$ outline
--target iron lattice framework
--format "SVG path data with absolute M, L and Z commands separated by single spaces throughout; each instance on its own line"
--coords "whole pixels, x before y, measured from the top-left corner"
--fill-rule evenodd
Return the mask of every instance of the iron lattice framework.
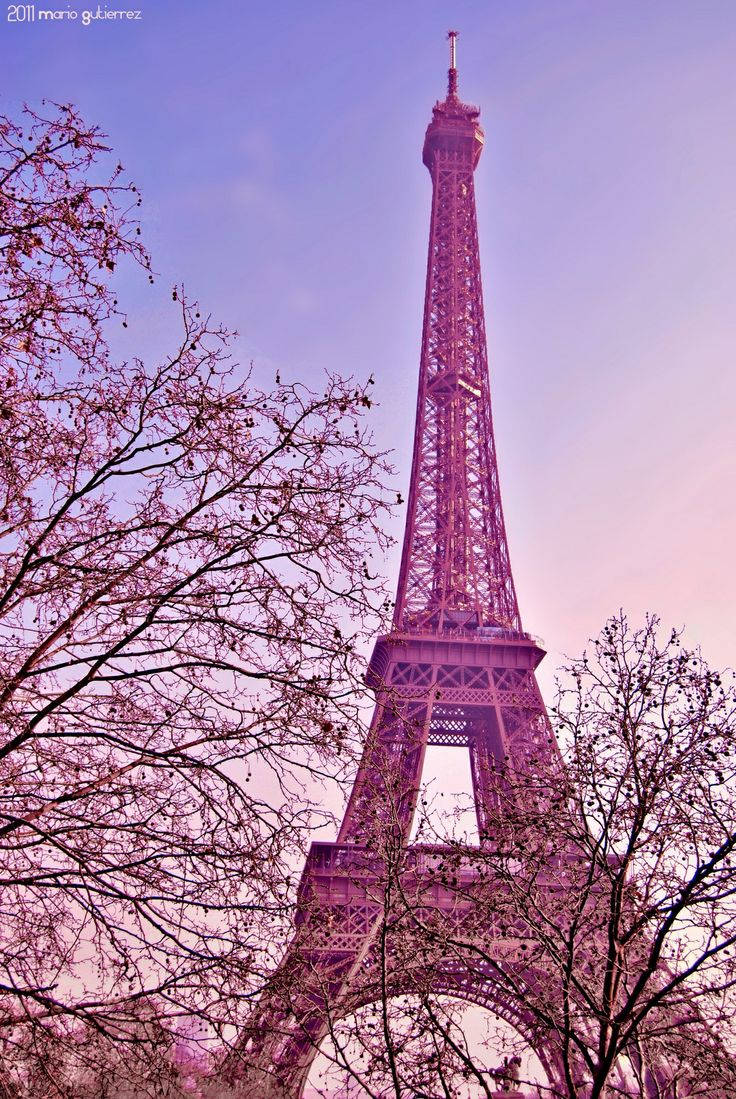
M 423 160 L 432 178 L 432 206 L 414 447 L 407 519 L 392 632 L 377 640 L 366 678 L 377 697 L 374 716 L 337 842 L 313 844 L 300 881 L 295 935 L 248 1025 L 231 1075 L 242 1082 L 245 1094 L 294 1098 L 303 1092 L 312 1060 L 334 1021 L 379 998 L 427 987 L 490 1008 L 529 1039 L 552 1081 L 564 1089 L 564 1073 L 553 1042 L 544 1040 L 494 976 L 500 966 L 513 967 L 520 943 L 475 920 L 472 899 L 477 876 L 471 852 L 455 863 L 455 881 L 450 889 L 436 873 L 450 849 L 409 843 L 427 745 L 450 745 L 469 750 L 480 846 L 493 844 L 502 796 L 509 799 L 509 774 L 550 773 L 560 760 L 534 673 L 545 653 L 521 625 L 504 526 L 492 424 L 474 192 L 474 173 L 484 144 L 478 109 L 459 101 L 453 31 L 448 96 L 436 105 L 424 139 Z M 403 892 L 415 895 L 423 917 L 482 941 L 487 967 L 417 947 L 415 965 L 381 965 L 376 939 L 386 911 L 386 865 L 376 852 L 392 848 L 400 853 Z M 467 901 L 458 902 L 458 879 Z
M 458 101 L 453 79 L 447 100 L 436 104 L 425 139 L 423 159 L 432 177 L 433 195 L 411 485 L 394 623 L 398 629 L 453 626 L 499 626 L 521 629 L 504 525 L 492 426 L 473 175 L 485 140 L 478 122 L 479 111 Z

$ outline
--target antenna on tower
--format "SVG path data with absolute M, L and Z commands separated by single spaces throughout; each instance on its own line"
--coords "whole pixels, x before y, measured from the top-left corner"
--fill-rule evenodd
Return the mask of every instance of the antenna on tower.
M 448 74 L 448 97 L 452 98 L 457 97 L 458 78 L 456 64 L 456 42 L 458 35 L 457 30 L 449 30 L 447 35 L 450 45 L 450 66 Z

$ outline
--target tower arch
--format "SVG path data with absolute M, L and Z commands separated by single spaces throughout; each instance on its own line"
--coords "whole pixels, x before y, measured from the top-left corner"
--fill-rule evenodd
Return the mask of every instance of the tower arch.
M 534 1037 L 520 1028 L 512 1011 L 506 1019 L 475 993 L 468 996 L 453 988 L 433 990 L 429 1003 L 421 995 L 391 992 L 387 1006 L 393 1040 L 397 1048 L 397 1067 L 402 1080 L 409 1084 L 407 1094 L 420 1094 L 426 1097 L 445 1094 L 437 1077 L 437 1061 L 441 1064 L 445 1086 L 450 1086 L 454 1099 L 468 1099 L 483 1094 L 478 1075 L 492 1091 L 503 1086 L 502 1071 L 505 1063 L 510 1066 L 508 1083 L 517 1078 L 520 1085 L 539 1084 L 548 1092 L 555 1077 L 560 1075 L 557 1065 L 551 1065 L 547 1043 L 538 1042 L 538 1052 L 533 1045 Z M 381 1024 L 383 1002 L 366 1003 L 332 1025 L 330 1032 L 320 1045 L 306 1075 L 303 1094 L 311 1099 L 320 1087 L 339 1094 L 349 1079 L 362 1077 L 367 1087 L 382 1094 L 382 1087 L 388 1085 L 385 1062 L 381 1064 L 383 1041 L 375 1032 Z M 512 1059 L 517 1060 L 518 1068 L 514 1070 Z

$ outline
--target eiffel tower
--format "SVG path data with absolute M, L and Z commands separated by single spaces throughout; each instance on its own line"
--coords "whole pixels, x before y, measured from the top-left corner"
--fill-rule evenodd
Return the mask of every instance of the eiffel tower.
M 469 750 L 480 844 L 489 843 L 506 762 L 552 764 L 558 757 L 534 671 L 545 654 L 533 636 L 523 631 L 511 570 L 501 502 L 491 411 L 473 176 L 485 142 L 477 108 L 459 100 L 455 32 L 450 32 L 450 63 L 447 96 L 435 104 L 423 145 L 423 159 L 432 179 L 432 205 L 415 432 L 407 517 L 392 630 L 377 640 L 365 679 L 376 695 L 375 712 L 337 842 L 312 844 L 299 887 L 295 935 L 244 1036 L 241 1053 L 250 1065 L 248 1095 L 300 1097 L 319 1044 L 328 1032 L 328 1015 L 345 1014 L 377 997 L 376 935 L 382 911 L 376 887 L 381 873 L 375 853 L 382 837 L 390 836 L 416 880 L 433 874 L 443 858 L 443 847 L 409 843 L 426 748 L 434 744 Z M 524 1035 L 530 1030 L 522 1012 L 501 994 L 492 975 L 477 966 L 464 973 L 438 960 L 429 977 L 432 989 L 490 1008 Z M 457 895 L 434 879 L 432 895 L 436 915 L 457 909 Z M 535 1048 L 551 1081 L 561 1079 L 554 1049 Z M 411 991 L 411 985 L 398 973 L 389 976 L 391 994 Z

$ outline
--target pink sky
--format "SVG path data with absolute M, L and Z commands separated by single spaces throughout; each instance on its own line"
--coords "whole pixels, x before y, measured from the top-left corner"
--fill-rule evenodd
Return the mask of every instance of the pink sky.
M 145 195 L 144 224 L 161 277 L 160 297 L 132 281 L 127 294 L 145 322 L 130 333 L 143 355 L 161 345 L 166 285 L 180 278 L 223 320 L 241 330 L 241 356 L 263 371 L 316 380 L 322 367 L 376 375 L 376 435 L 395 449 L 402 491 L 408 479 L 431 184 L 419 157 L 424 129 L 446 78 L 445 31 L 459 27 L 460 94 L 481 106 L 487 146 L 476 176 L 496 434 L 512 561 L 525 627 L 543 637 L 551 654 L 539 674 L 546 695 L 560 652 L 576 652 L 621 605 L 635 617 L 652 608 L 669 624 L 683 624 L 714 664 L 732 663 L 736 374 L 736 7 L 731 0 L 579 0 L 372 3 L 246 4 L 141 0 L 143 20 L 126 25 L 2 26 L 0 42 L 6 78 L 3 107 L 46 96 L 73 101 L 104 126 Z

